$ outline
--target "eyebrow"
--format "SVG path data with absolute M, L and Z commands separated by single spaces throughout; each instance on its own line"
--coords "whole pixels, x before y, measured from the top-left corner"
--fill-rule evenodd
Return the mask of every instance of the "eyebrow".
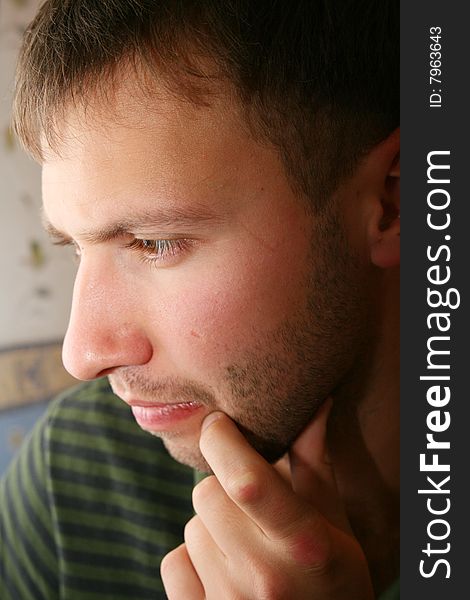
M 221 224 L 225 221 L 224 217 L 211 211 L 207 207 L 196 206 L 181 208 L 173 207 L 167 209 L 161 208 L 154 211 L 146 211 L 123 220 L 108 224 L 101 228 L 79 231 L 76 237 L 90 244 L 98 244 L 108 242 L 120 237 L 138 232 L 145 233 L 155 233 L 161 229 L 167 229 L 171 228 L 174 232 L 183 233 L 185 229 L 190 229 L 195 226 L 203 227 Z M 70 241 L 71 237 L 55 227 L 42 209 L 42 224 L 49 236 L 60 243 Z

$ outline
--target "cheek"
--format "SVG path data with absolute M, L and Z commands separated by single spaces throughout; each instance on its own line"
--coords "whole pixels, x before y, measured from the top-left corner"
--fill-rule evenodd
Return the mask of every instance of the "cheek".
M 192 364 L 204 364 L 216 361 L 224 362 L 224 358 L 242 339 L 246 339 L 248 334 L 250 318 L 246 311 L 246 296 L 240 294 L 236 288 L 217 282 L 207 282 L 205 286 L 191 285 L 188 281 L 178 294 L 172 295 L 164 312 L 165 317 L 159 328 L 160 335 L 164 338 L 165 350 L 170 352 L 175 363 L 180 364 L 185 358 L 190 359 Z
M 230 270 L 225 266 L 213 270 L 200 278 L 189 277 L 181 280 L 167 299 L 163 308 L 164 320 L 159 328 L 176 364 L 186 358 L 197 364 L 225 365 L 230 358 L 253 345 L 267 333 L 274 330 L 290 316 L 294 310 L 305 305 L 305 274 L 295 267 L 293 263 L 281 256 L 269 253 L 254 260 L 248 259 Z M 305 259 L 296 263 L 305 265 Z

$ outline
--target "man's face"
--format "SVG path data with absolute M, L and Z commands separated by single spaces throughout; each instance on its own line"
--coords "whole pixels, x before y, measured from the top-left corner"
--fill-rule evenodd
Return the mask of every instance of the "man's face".
M 206 466 L 198 447 L 201 421 L 214 408 L 225 412 L 237 422 L 255 448 L 272 461 L 282 455 L 309 420 L 325 397 L 351 374 L 360 358 L 366 329 L 367 293 L 367 262 L 350 234 L 354 219 L 343 218 L 341 197 L 322 217 L 308 216 L 304 202 L 293 193 L 275 149 L 251 139 L 235 109 L 224 99 L 202 109 L 160 93 L 153 107 L 123 91 L 109 107 L 70 112 L 62 129 L 60 155 L 48 151 L 43 170 L 44 213 L 51 226 L 75 243 L 80 258 L 70 321 L 63 350 L 64 365 L 75 377 L 85 380 L 107 375 L 116 394 L 132 405 L 134 414 L 141 427 L 161 437 L 174 458 L 203 470 Z

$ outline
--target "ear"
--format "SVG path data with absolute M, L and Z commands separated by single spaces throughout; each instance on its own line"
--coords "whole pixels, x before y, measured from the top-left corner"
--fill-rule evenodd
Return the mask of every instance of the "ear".
M 371 151 L 369 157 L 376 169 L 376 173 L 379 177 L 376 181 L 376 187 L 374 195 L 374 207 L 368 230 L 371 262 L 381 268 L 387 268 L 399 265 L 400 261 L 400 157 L 399 153 L 400 145 L 400 134 L 398 129 Z

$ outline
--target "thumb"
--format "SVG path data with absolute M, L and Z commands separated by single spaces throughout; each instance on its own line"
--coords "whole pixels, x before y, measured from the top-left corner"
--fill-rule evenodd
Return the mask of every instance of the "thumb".
M 319 409 L 314 417 L 294 443 L 289 452 L 292 485 L 294 492 L 316 508 L 329 522 L 344 531 L 350 532 L 350 528 L 337 486 L 332 463 L 329 456 L 327 446 L 327 424 L 333 401 L 329 397 Z

